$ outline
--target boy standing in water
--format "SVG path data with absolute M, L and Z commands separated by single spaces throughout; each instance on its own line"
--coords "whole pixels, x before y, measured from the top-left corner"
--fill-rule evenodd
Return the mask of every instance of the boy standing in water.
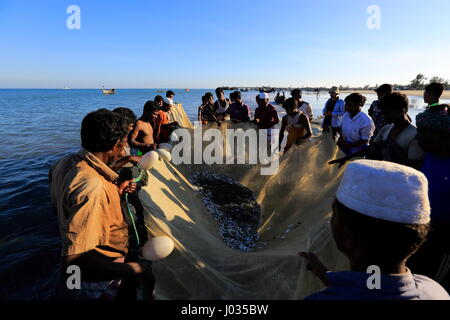
M 226 112 L 230 105 L 230 100 L 226 99 L 224 93 L 223 89 L 220 87 L 215 90 L 215 91 L 217 98 L 218 98 L 216 102 L 214 102 L 214 108 L 217 114 L 218 119 L 221 120 L 225 120 L 226 116 L 227 116 Z
M 131 147 L 136 148 L 143 154 L 144 154 L 155 149 L 155 141 L 154 137 L 155 131 L 159 133 L 159 127 L 155 128 L 151 125 L 155 123 L 158 116 L 158 109 L 156 105 L 153 101 L 148 101 L 144 106 L 143 113 L 141 117 L 137 122 L 131 134 L 130 139 Z
M 279 136 L 279 145 L 280 151 L 284 136 L 284 132 L 287 131 L 288 133 L 288 140 L 284 152 L 285 153 L 291 148 L 294 143 L 298 145 L 303 140 L 307 139 L 312 136 L 312 132 L 308 117 L 302 112 L 298 108 L 297 102 L 293 98 L 289 98 L 283 103 L 283 107 L 286 111 L 287 115 L 282 118 L 282 122 L 280 131 Z
M 238 91 L 236 91 L 231 94 L 231 100 L 233 101 L 232 105 L 228 108 L 227 113 L 228 114 L 230 115 L 230 119 L 235 123 L 249 122 L 250 120 L 250 109 L 248 105 L 244 104 L 241 97 L 241 93 Z

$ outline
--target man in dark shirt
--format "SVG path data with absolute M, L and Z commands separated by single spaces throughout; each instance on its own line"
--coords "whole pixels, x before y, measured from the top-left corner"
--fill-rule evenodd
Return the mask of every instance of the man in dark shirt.
M 258 98 L 258 107 L 255 111 L 254 122 L 258 125 L 258 129 L 269 129 L 279 123 L 279 119 L 278 114 L 275 107 L 269 103 L 269 98 L 267 93 L 261 93 Z
M 374 101 L 371 105 L 368 112 L 369 115 L 373 120 L 375 124 L 375 127 L 374 138 L 380 130 L 387 124 L 384 120 L 382 113 L 382 112 L 379 107 L 379 100 L 381 99 L 387 95 L 393 92 L 392 86 L 389 84 L 383 84 L 383 85 L 376 89 L 375 92 L 377 93 L 378 99 L 378 100 Z
M 234 123 L 249 122 L 250 120 L 250 109 L 247 105 L 242 102 L 241 93 L 238 91 L 236 91 L 231 94 L 231 98 L 233 102 L 231 106 L 227 109 L 227 114 L 229 114 L 231 119 Z

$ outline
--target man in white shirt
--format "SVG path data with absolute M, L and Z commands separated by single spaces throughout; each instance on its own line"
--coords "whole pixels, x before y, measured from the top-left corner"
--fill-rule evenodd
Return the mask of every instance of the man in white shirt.
M 174 103 L 173 99 L 175 95 L 175 94 L 172 90 L 168 90 L 166 94 L 166 98 L 165 102 L 170 105 L 174 105 Z
M 354 93 L 345 98 L 345 107 L 347 111 L 344 115 L 342 120 L 341 135 L 337 143 L 339 147 L 347 156 L 361 151 L 369 146 L 369 142 L 375 130 L 375 126 L 373 120 L 368 115 L 361 111 L 366 101 L 365 97 L 358 93 Z
M 343 158 L 331 161 L 330 164 L 340 164 L 341 167 L 347 161 L 355 157 L 362 157 L 366 156 L 368 159 L 388 161 L 417 168 L 424 154 L 416 139 L 417 131 L 416 127 L 410 123 L 408 116 L 408 109 L 409 103 L 408 99 L 405 95 L 398 92 L 394 92 L 381 98 L 376 108 L 379 108 L 384 120 L 388 123 L 379 132 L 372 141 L 369 148 Z
M 299 110 L 303 112 L 308 118 L 310 122 L 313 120 L 313 112 L 311 107 L 309 103 L 304 101 L 302 101 L 302 93 L 301 89 L 300 89 L 296 88 L 298 89 L 293 89 L 291 92 L 291 96 L 293 97 L 296 102 L 297 100 Z

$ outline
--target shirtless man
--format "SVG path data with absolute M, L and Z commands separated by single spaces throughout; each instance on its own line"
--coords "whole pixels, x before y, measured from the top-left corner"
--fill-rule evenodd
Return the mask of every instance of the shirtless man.
M 281 144 L 284 138 L 284 131 L 288 131 L 288 140 L 284 152 L 285 154 L 290 148 L 294 143 L 298 145 L 303 140 L 307 139 L 312 136 L 312 132 L 309 120 L 307 116 L 302 112 L 298 108 L 297 101 L 293 98 L 289 98 L 283 103 L 283 107 L 286 111 L 287 115 L 283 117 L 280 131 L 279 140 L 280 151 L 281 149 Z
M 158 114 L 158 109 L 156 104 L 152 101 L 148 101 L 145 105 L 141 118 L 137 121 L 129 140 L 132 147 L 139 149 L 140 152 L 144 154 L 155 149 L 154 133 L 154 129 L 151 123 L 154 123 L 156 118 Z

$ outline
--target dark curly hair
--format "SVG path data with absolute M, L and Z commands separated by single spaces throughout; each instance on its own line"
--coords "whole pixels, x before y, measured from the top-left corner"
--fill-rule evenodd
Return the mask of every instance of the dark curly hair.
M 358 93 L 353 93 L 351 94 L 345 98 L 345 103 L 353 103 L 358 105 L 359 106 L 364 106 L 364 105 L 366 102 L 366 97 Z
M 367 255 L 373 258 L 377 263 L 393 264 L 400 263 L 414 254 L 426 240 L 430 227 L 429 223 L 425 225 L 411 224 L 405 224 L 387 221 L 370 217 L 357 212 L 345 206 L 336 199 L 335 202 L 338 208 L 340 220 L 358 242 L 365 248 Z
M 219 94 L 224 92 L 223 88 L 221 87 L 217 87 L 215 91 L 216 95 L 220 95 Z
M 105 109 L 101 109 L 90 113 L 83 119 L 81 127 L 81 144 L 83 148 L 90 152 L 106 152 L 112 150 L 116 143 L 126 137 L 128 133 L 126 122 L 121 116 L 111 111 Z
M 286 110 L 294 109 L 296 106 L 296 102 L 294 98 L 290 98 L 286 99 L 282 106 L 282 108 L 284 108 Z
M 158 103 L 163 102 L 164 102 L 164 98 L 160 95 L 157 95 L 156 97 L 155 95 L 154 102 Z
M 425 87 L 425 91 L 426 91 L 435 95 L 439 97 L 443 94 L 444 89 L 444 85 L 441 83 L 434 82 L 432 83 L 431 83 Z
M 113 110 L 113 113 L 115 113 L 122 117 L 125 121 L 127 126 L 129 126 L 135 123 L 137 120 L 135 113 L 130 109 L 128 108 L 121 107 Z
M 407 96 L 399 92 L 393 92 L 381 98 L 378 105 L 381 110 L 395 110 L 397 111 L 404 110 L 406 114 L 408 112 L 409 102 Z

